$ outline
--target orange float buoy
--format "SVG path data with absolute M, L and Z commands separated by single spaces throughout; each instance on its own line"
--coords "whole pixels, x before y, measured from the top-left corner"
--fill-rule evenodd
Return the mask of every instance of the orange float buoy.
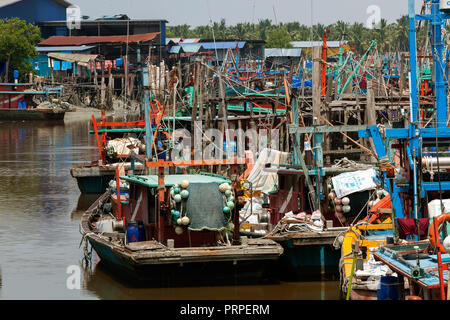
M 408 300 L 423 300 L 421 297 L 417 296 L 410 296 L 409 295 Z

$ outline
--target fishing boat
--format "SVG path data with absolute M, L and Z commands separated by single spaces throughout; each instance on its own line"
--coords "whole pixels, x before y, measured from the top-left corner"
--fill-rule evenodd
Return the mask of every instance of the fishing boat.
M 34 85 L 30 83 L 0 83 L 0 120 L 11 121 L 45 120 L 54 121 L 60 121 L 64 120 L 65 113 L 70 110 L 67 108 L 63 108 L 57 104 L 49 102 L 50 97 L 59 97 L 62 91 L 62 87 L 52 88 L 45 87 L 41 90 L 34 89 Z M 47 100 L 47 103 L 39 104 L 33 101 L 33 98 L 38 96 L 43 97 Z
M 145 147 L 137 137 L 146 130 L 142 127 L 145 127 L 145 121 L 113 122 L 107 122 L 104 111 L 102 111 L 101 122 L 97 122 L 93 115 L 92 120 L 93 130 L 89 131 L 96 136 L 99 159 L 88 164 L 78 166 L 70 169 L 71 176 L 76 179 L 79 188 L 82 194 L 100 194 L 104 193 L 116 174 L 116 171 L 120 168 L 124 173 L 133 169 L 140 170 L 144 169 L 141 164 L 137 163 L 136 168 L 132 168 L 129 157 L 132 150 L 138 153 L 145 151 Z
M 335 239 L 341 249 L 341 256 L 339 264 L 340 278 L 340 289 L 341 297 L 347 297 L 352 300 L 377 300 L 378 290 L 379 284 L 381 277 L 388 276 L 393 274 L 392 270 L 379 261 L 375 261 L 374 254 L 381 246 L 393 241 L 393 224 L 392 217 L 391 200 L 389 194 L 374 204 L 369 210 L 369 214 L 363 219 L 354 225 L 349 225 L 351 226 Z
M 147 282 L 150 286 L 186 284 L 198 285 L 212 280 L 216 283 L 228 282 L 232 279 L 240 279 L 246 281 L 265 276 L 270 268 L 265 262 L 276 260 L 283 252 L 282 246 L 269 239 L 253 239 L 239 236 L 238 231 L 239 221 L 233 213 L 234 205 L 234 192 L 229 179 L 221 176 L 209 174 L 164 174 L 164 167 L 171 166 L 169 162 L 161 161 L 149 165 L 162 166 L 158 169 L 159 175 L 139 175 L 133 174 L 117 177 L 116 189 L 107 190 L 85 213 L 81 219 L 81 230 L 85 238 L 89 242 L 104 264 L 128 278 L 137 279 Z M 126 195 L 121 192 L 123 185 L 120 180 L 128 184 Z

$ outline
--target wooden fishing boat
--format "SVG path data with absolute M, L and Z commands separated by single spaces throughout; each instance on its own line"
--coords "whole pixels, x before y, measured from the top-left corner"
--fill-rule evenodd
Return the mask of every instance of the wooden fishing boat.
M 65 113 L 69 110 L 67 110 L 57 106 L 39 107 L 33 101 L 33 96 L 44 96 L 47 100 L 50 96 L 54 96 L 58 97 L 61 93 L 62 88 L 45 88 L 42 90 L 34 90 L 31 83 L 26 84 L 20 83 L 0 83 L 0 120 L 11 121 L 45 120 L 58 121 L 64 120 Z
M 117 150 L 112 150 L 113 156 L 111 157 L 108 156 L 108 138 L 112 139 L 124 136 L 124 134 L 136 135 L 146 131 L 142 128 L 146 125 L 144 121 L 119 122 L 107 122 L 104 111 L 102 111 L 101 122 L 97 122 L 93 115 L 92 120 L 93 130 L 90 131 L 91 134 L 95 134 L 96 138 L 99 155 L 99 159 L 88 164 L 78 166 L 70 169 L 71 176 L 77 180 L 78 186 L 82 194 L 100 194 L 105 192 L 111 180 L 113 180 L 119 166 L 124 173 L 130 170 L 135 169 L 138 173 L 142 173 L 143 167 L 140 163 L 136 163 L 136 167 L 132 167 L 129 157 L 130 149 L 126 146 L 131 145 L 136 149 L 131 140 L 123 142 Z M 133 141 L 137 141 L 135 138 Z
M 277 259 L 284 252 L 280 245 L 270 239 L 250 239 L 240 236 L 234 230 L 235 216 L 230 209 L 225 209 L 233 206 L 229 203 L 230 197 L 224 194 L 233 193 L 225 185 L 229 186 L 230 181 L 224 177 L 208 174 L 182 175 L 163 175 L 160 169 L 160 175 L 129 175 L 117 177 L 116 191 L 107 190 L 85 213 L 81 219 L 81 231 L 103 263 L 128 278 L 137 279 L 147 282 L 151 286 L 165 284 L 175 285 L 188 282 L 191 286 L 213 280 L 220 284 L 220 279 L 228 281 L 237 277 L 246 281 L 264 276 L 271 264 L 263 264 Z M 129 193 L 128 197 L 120 191 L 121 185 L 119 179 L 129 184 Z M 139 221 L 139 232 L 134 234 L 135 221 Z M 107 230 L 102 227 L 108 223 L 112 226 Z
M 342 297 L 348 296 L 350 300 L 377 300 L 377 293 L 380 277 L 385 276 L 392 273 L 390 269 L 375 261 L 373 254 L 383 245 L 393 239 L 392 205 L 390 196 L 388 194 L 372 206 L 369 210 L 368 215 L 354 225 L 349 226 L 341 238 L 337 237 L 341 250 L 341 256 L 339 264 L 340 280 L 340 290 Z

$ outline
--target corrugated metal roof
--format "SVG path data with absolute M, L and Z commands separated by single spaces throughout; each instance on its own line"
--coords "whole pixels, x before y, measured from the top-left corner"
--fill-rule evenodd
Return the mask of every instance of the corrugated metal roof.
M 186 44 L 189 43 L 197 43 L 202 39 L 196 38 L 185 38 L 187 39 L 183 39 L 179 42 L 182 43 Z
M 84 46 L 51 46 L 39 47 L 35 47 L 36 51 L 41 52 L 48 52 L 67 51 L 78 52 L 85 51 L 96 47 L 94 46 L 88 46 L 82 45 Z
M 47 57 L 63 61 L 75 62 L 81 65 L 87 66 L 89 62 L 96 59 L 98 55 L 81 54 L 77 54 L 57 53 L 49 53 Z
M 323 45 L 323 41 L 291 41 L 290 43 L 292 44 L 294 48 L 309 48 L 317 46 L 321 46 Z M 327 47 L 334 48 L 339 48 L 339 46 L 341 42 L 337 41 L 327 41 Z M 344 44 L 344 45 L 349 41 L 345 41 L 341 43 Z
M 183 39 L 181 38 L 166 38 L 166 45 L 167 45 L 172 42 L 172 43 L 177 44 Z
M 4 7 L 15 3 L 17 2 L 24 1 L 22 0 L 0 0 L 0 7 Z M 52 0 L 55 2 L 66 8 L 67 8 L 72 5 L 70 2 L 63 0 Z
M 180 44 L 184 52 L 195 53 L 197 53 L 203 46 L 203 44 L 187 44 L 181 43 L 183 44 Z
M 173 46 L 169 48 L 169 53 L 173 54 L 177 54 L 181 52 L 182 52 L 182 47 L 180 46 Z
M 154 39 L 161 33 L 156 32 L 154 33 L 150 33 L 130 35 L 108 36 L 53 36 L 39 43 L 40 46 L 76 46 L 89 44 L 106 43 L 127 43 L 145 42 L 150 41 Z
M 300 57 L 302 52 L 302 48 L 293 48 L 295 49 L 287 48 L 266 48 L 265 51 L 265 57 Z
M 231 42 L 204 42 L 200 43 L 203 47 L 204 49 L 209 50 L 214 50 L 215 48 L 220 49 L 235 49 L 237 45 L 239 49 L 241 49 L 245 46 L 246 42 L 244 41 L 235 41 Z

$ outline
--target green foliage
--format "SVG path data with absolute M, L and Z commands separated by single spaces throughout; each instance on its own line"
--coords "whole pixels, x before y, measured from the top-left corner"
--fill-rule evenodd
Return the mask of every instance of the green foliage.
M 269 48 L 291 48 L 293 47 L 291 43 L 290 44 L 291 38 L 291 37 L 288 31 L 284 28 L 275 28 L 268 32 L 268 35 L 266 41 L 266 47 Z
M 351 24 L 343 21 L 339 21 L 330 25 L 317 24 L 312 27 L 304 25 L 298 22 L 279 23 L 278 25 L 273 24 L 270 19 L 264 19 L 255 24 L 247 23 L 239 23 L 234 26 L 227 26 L 223 18 L 219 23 L 216 22 L 212 25 L 216 39 L 261 40 L 266 41 L 266 47 L 290 47 L 289 41 L 321 41 L 323 37 L 323 32 L 330 31 L 327 38 L 330 41 L 348 40 L 351 46 L 355 45 L 355 50 L 357 54 L 363 54 L 372 40 L 376 40 L 379 52 L 396 51 L 407 51 L 409 46 L 408 37 L 408 16 L 405 15 L 390 24 L 384 19 L 373 29 L 367 29 L 363 23 L 355 23 Z M 187 25 L 167 27 L 167 37 L 195 38 L 212 39 L 212 29 L 210 25 L 206 26 L 200 26 L 192 29 Z M 418 45 L 424 44 L 426 36 L 426 28 L 421 28 L 417 35 Z
M 32 68 L 32 64 L 27 60 L 30 58 L 35 58 L 38 54 L 34 47 L 41 39 L 40 29 L 36 26 L 29 24 L 25 21 L 18 18 L 13 18 L 11 19 L 0 19 L 0 60 L 9 64 L 9 74 L 12 74 L 14 70 L 18 69 L 21 76 L 21 80 L 25 80 Z

